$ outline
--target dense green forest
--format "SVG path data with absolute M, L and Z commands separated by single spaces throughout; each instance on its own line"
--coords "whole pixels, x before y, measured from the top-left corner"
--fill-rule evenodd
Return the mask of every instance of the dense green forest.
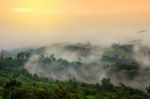
M 37 73 L 32 74 L 24 67 L 27 62 L 31 57 L 33 54 L 38 53 L 43 49 L 45 48 L 40 48 L 35 51 L 36 50 L 28 50 L 16 53 L 16 55 L 5 55 L 5 51 L 1 50 L 0 63 L 0 99 L 150 99 L 150 89 L 149 87 L 145 88 L 142 88 L 146 90 L 144 90 L 136 89 L 128 86 L 121 82 L 117 84 L 113 84 L 111 81 L 111 78 L 104 78 L 100 81 L 95 83 L 88 83 L 82 82 L 74 78 L 62 81 L 58 79 L 46 78 L 48 77 L 41 76 Z M 109 48 L 105 49 L 101 58 L 102 59 L 95 62 L 85 63 L 84 63 L 81 58 L 77 61 L 73 62 L 70 62 L 62 58 L 56 58 L 55 55 L 51 55 L 47 56 L 41 54 L 38 62 L 39 62 L 40 66 L 44 68 L 44 70 L 48 69 L 48 68 L 51 64 L 56 66 L 57 67 L 52 70 L 59 71 L 60 71 L 67 67 L 71 66 L 77 69 L 79 68 L 77 67 L 87 66 L 87 68 L 91 65 L 99 66 L 99 64 L 104 64 L 102 65 L 106 68 L 112 68 L 110 69 L 116 72 L 124 71 L 128 71 L 126 73 L 128 79 L 133 79 L 133 77 L 138 75 L 139 69 L 139 63 L 132 57 L 131 57 L 133 53 L 133 45 L 124 45 L 114 44 Z M 66 49 L 73 50 L 73 51 L 80 50 L 82 57 L 87 57 L 90 52 L 90 46 L 92 45 L 83 45 L 85 46 L 77 45 L 68 45 L 70 46 L 65 46 Z

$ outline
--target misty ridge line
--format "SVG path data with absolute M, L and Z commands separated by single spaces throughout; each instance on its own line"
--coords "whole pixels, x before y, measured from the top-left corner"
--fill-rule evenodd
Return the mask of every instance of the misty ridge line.
M 121 82 L 125 84 L 134 88 L 137 88 L 142 89 L 149 85 L 150 80 L 149 75 L 150 77 L 150 48 L 146 45 L 144 45 L 141 41 L 137 40 L 122 44 L 113 44 L 109 47 L 105 47 L 93 45 L 89 43 L 79 43 L 71 44 L 67 43 L 55 44 L 37 49 L 25 65 L 25 67 L 30 73 L 34 75 L 35 74 L 42 77 L 46 77 L 50 79 L 58 80 L 62 80 L 62 81 L 66 80 L 75 79 L 78 81 L 86 83 L 100 83 L 100 81 L 104 78 L 110 78 L 114 84 L 117 84 Z

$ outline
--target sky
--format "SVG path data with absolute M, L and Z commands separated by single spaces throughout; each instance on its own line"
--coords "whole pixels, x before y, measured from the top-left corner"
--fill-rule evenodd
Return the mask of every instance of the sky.
M 31 46 L 35 46 L 48 45 L 53 43 L 68 42 L 90 42 L 98 44 L 109 44 L 113 42 L 129 41 L 135 39 L 143 39 L 148 42 L 150 23 L 150 0 L 0 0 L 0 49 L 10 49 Z M 146 31 L 142 33 L 136 33 L 141 30 Z

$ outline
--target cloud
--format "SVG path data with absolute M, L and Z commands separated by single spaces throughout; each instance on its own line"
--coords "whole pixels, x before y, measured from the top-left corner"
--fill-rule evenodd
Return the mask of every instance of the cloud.
M 22 13 L 30 13 L 34 12 L 34 9 L 30 8 L 23 8 L 19 7 L 21 8 L 17 7 L 19 8 L 13 8 L 12 11 Z

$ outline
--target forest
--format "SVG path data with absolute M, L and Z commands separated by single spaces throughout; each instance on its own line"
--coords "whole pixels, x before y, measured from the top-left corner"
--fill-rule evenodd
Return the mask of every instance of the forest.
M 143 46 L 138 46 L 138 50 L 135 51 L 136 45 L 134 44 L 113 44 L 109 47 L 103 48 L 92 45 L 88 43 L 86 44 L 78 43 L 76 44 L 58 44 L 47 47 L 31 48 L 23 50 L 13 51 L 9 51 L 1 50 L 0 57 L 0 99 L 150 99 L 150 91 L 149 82 L 150 68 L 145 64 L 139 61 L 139 57 L 134 57 L 140 52 L 145 57 L 144 55 L 150 56 L 150 48 Z M 146 78 L 147 81 L 146 86 L 142 86 Z M 56 51 L 57 50 L 61 53 L 49 53 Z M 135 86 L 139 83 L 139 87 Z M 53 48 L 55 50 L 49 50 Z M 143 77 L 145 79 L 140 79 Z M 105 74 L 105 76 L 101 76 Z M 75 57 L 72 59 L 70 58 Z

